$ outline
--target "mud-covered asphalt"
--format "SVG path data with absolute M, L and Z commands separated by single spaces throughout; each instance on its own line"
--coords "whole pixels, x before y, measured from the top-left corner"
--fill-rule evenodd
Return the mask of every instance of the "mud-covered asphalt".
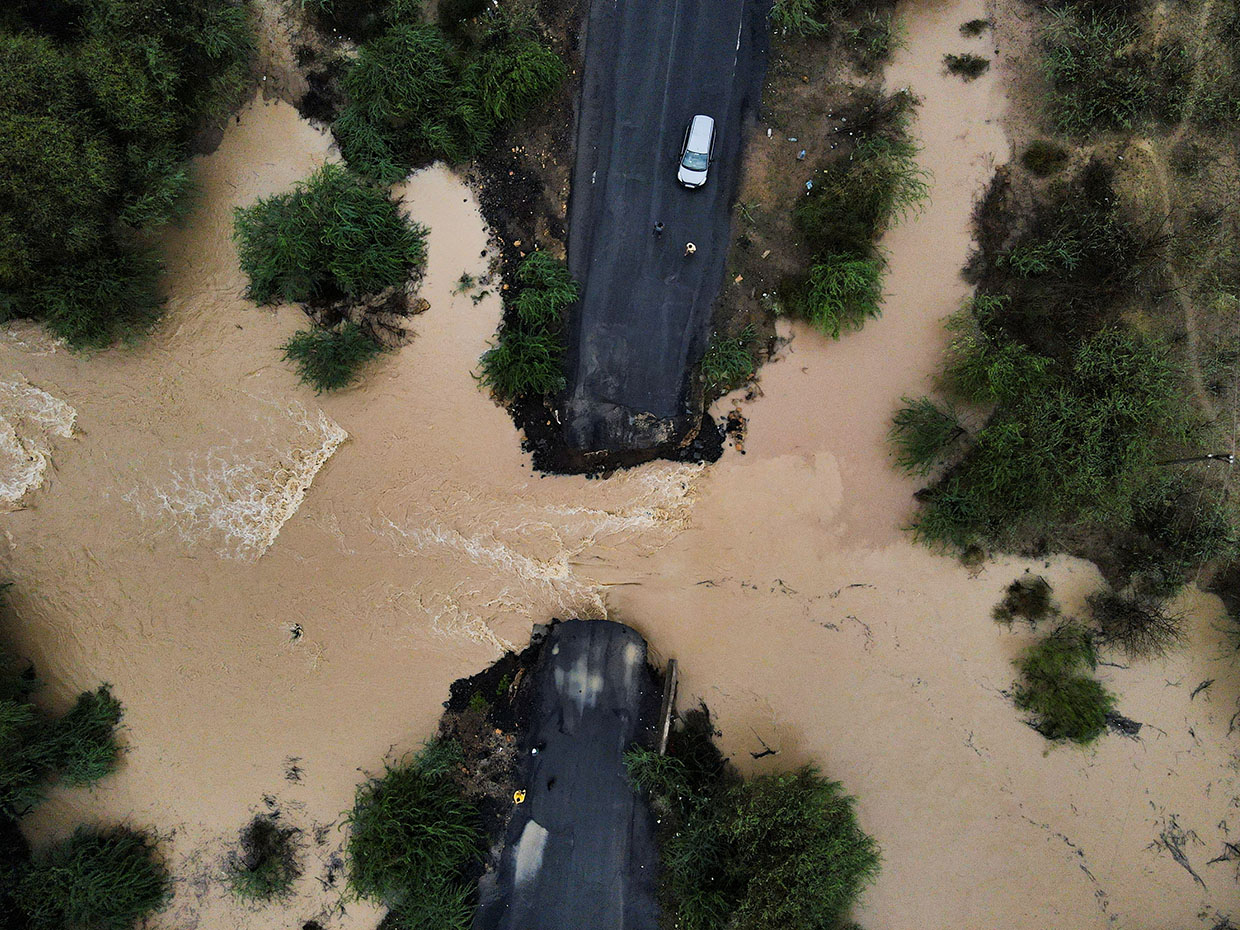
M 676 440 L 700 422 L 698 392 L 689 390 L 688 374 L 708 342 L 712 305 L 722 279 L 729 238 L 730 212 L 738 181 L 743 123 L 760 101 L 767 33 L 768 0 L 591 0 L 569 220 L 568 265 L 582 287 L 582 297 L 569 327 L 569 383 L 564 419 L 565 443 L 582 451 L 650 449 Z M 687 121 L 697 112 L 713 116 L 718 124 L 715 158 L 706 187 L 689 191 L 676 183 L 677 159 Z M 693 257 L 683 255 L 689 241 L 697 246 Z M 666 228 L 659 238 L 652 231 L 658 221 Z
M 525 800 L 514 809 L 498 869 L 482 879 L 474 930 L 658 930 L 658 911 L 655 898 L 657 859 L 651 812 L 628 781 L 622 754 L 637 741 L 651 745 L 661 694 L 646 659 L 646 643 L 632 628 L 608 621 L 570 621 L 553 626 L 535 667 L 535 702 L 520 770 Z

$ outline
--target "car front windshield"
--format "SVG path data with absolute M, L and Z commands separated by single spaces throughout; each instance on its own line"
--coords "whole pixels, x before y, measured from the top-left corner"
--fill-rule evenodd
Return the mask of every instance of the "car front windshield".
M 695 171 L 705 171 L 708 166 L 709 160 L 707 155 L 690 151 L 686 151 L 683 158 L 682 163 L 685 168 Z

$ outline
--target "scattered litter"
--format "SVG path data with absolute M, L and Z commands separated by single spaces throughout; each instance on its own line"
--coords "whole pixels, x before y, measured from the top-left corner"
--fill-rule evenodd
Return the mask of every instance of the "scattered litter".
M 797 155 L 797 160 L 804 160 L 807 153 L 805 149 L 801 149 Z
M 771 253 L 771 249 L 767 249 L 762 253 L 761 257 L 762 259 L 766 259 Z
M 769 126 L 766 131 L 766 134 L 768 138 L 772 138 L 772 130 Z
M 791 142 L 795 142 L 794 143 L 798 141 L 798 137 L 788 137 L 787 141 Z
M 805 182 L 805 187 L 807 192 L 812 190 L 813 186 L 813 180 L 809 180 Z

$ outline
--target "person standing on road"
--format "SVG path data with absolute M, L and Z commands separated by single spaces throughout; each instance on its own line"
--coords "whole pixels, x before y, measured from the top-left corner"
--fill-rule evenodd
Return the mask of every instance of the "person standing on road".
M 661 237 L 664 230 L 664 224 L 660 221 L 655 223 L 653 231 L 656 238 Z
M 685 257 L 689 257 L 693 255 L 696 251 L 696 245 L 692 242 L 688 242 L 686 245 L 684 255 Z

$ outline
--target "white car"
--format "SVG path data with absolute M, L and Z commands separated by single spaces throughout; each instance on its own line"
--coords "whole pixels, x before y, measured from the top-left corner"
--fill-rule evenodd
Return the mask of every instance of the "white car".
M 715 141 L 715 121 L 711 117 L 699 114 L 694 116 L 687 126 L 680 154 L 677 178 L 680 184 L 687 188 L 693 189 L 702 187 L 706 183 L 708 169 L 712 160 Z

